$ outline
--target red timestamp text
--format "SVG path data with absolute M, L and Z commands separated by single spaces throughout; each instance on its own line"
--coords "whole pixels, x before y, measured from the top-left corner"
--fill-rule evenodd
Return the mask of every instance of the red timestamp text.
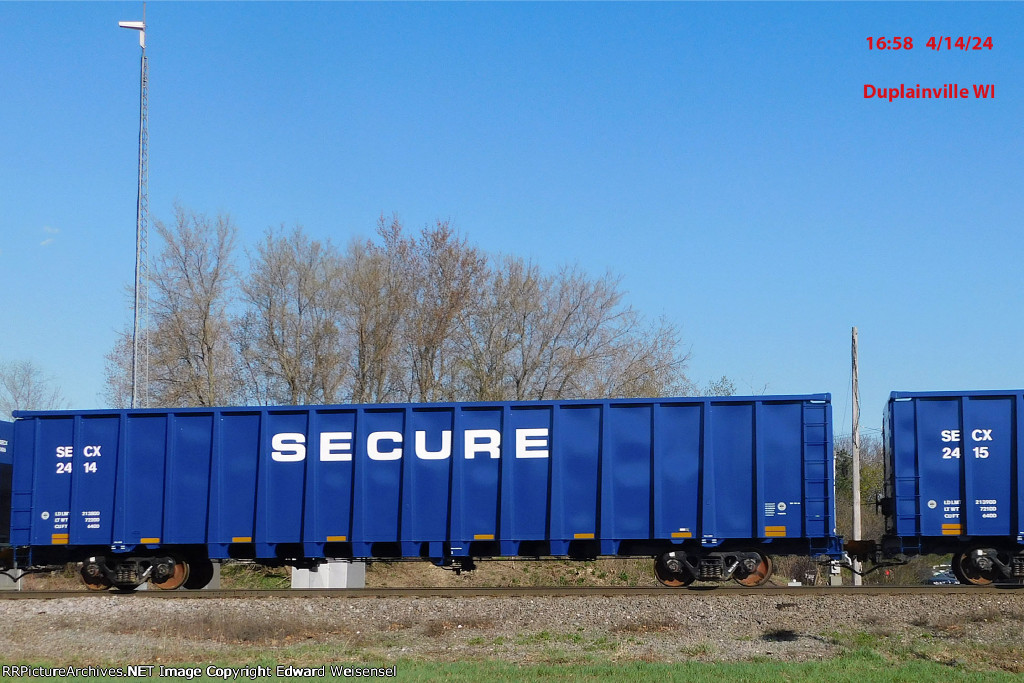
M 931 36 L 924 45 L 933 51 L 944 50 L 953 50 L 970 51 L 993 50 L 994 42 L 991 36 L 984 37 L 978 36 Z M 880 36 L 878 37 L 867 37 L 869 50 L 910 50 L 914 48 L 914 39 L 910 36 Z
M 869 50 L 898 50 L 905 49 L 909 50 L 913 48 L 913 39 L 908 35 L 903 37 L 868 37 Z
M 945 36 L 931 36 L 926 45 L 926 46 L 934 50 L 939 50 L 943 49 L 950 50 L 958 49 L 963 51 L 972 50 L 993 49 L 993 40 L 991 36 L 983 38 L 979 36 L 961 36 L 957 37 Z

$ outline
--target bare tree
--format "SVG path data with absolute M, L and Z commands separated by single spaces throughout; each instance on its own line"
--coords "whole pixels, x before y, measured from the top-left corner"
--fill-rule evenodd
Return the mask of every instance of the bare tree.
M 720 379 L 708 381 L 701 391 L 701 395 L 711 397 L 736 395 L 736 388 L 734 382 L 727 377 L 723 375 Z
M 132 330 L 128 329 L 118 333 L 113 349 L 105 356 L 105 381 L 104 394 L 110 407 L 122 409 L 131 407 L 132 391 L 131 381 L 132 373 Z
M 464 386 L 472 398 L 530 399 L 659 396 L 689 385 L 684 373 L 687 356 L 680 354 L 677 329 L 662 320 L 651 326 L 634 309 L 623 304 L 619 281 L 609 274 L 595 280 L 575 268 L 564 268 L 555 275 L 544 276 L 537 267 L 517 258 L 505 257 L 489 274 L 488 283 L 464 330 L 465 358 Z
M 411 399 L 422 401 L 453 400 L 457 398 L 455 373 L 458 366 L 455 340 L 458 335 L 457 323 L 478 296 L 485 276 L 487 259 L 476 247 L 470 246 L 465 238 L 458 237 L 448 222 L 439 222 L 434 227 L 423 230 L 417 244 L 417 257 L 412 274 L 415 297 L 413 309 L 404 326 L 408 354 L 411 364 Z
M 678 329 L 662 320 L 650 322 L 626 303 L 620 280 L 610 273 L 595 278 L 573 266 L 549 273 L 518 257 L 491 258 L 441 220 L 414 236 L 407 235 L 397 217 L 378 219 L 377 240 L 353 241 L 342 254 L 330 241 L 311 240 L 301 228 L 270 230 L 249 254 L 248 273 L 238 282 L 232 260 L 236 230 L 225 216 L 213 220 L 177 207 L 175 225 L 155 224 L 166 246 L 152 269 L 150 385 L 156 405 L 214 405 L 240 399 L 263 404 L 467 400 L 515 400 L 666 395 L 691 386 L 684 373 L 688 355 L 680 352 Z M 107 394 L 112 404 L 123 405 L 128 397 L 128 334 L 121 334 L 108 359 Z M 236 296 L 245 308 L 232 320 L 229 309 Z
M 578 398 L 592 396 L 620 396 L 661 395 L 669 393 L 685 379 L 683 372 L 687 358 L 678 354 L 678 334 L 672 326 L 663 322 L 651 328 L 633 308 L 624 304 L 619 280 L 609 273 L 595 280 L 574 267 L 565 267 L 544 286 L 542 304 L 521 346 L 522 398 Z
M 628 308 L 616 320 L 606 349 L 598 352 L 592 363 L 594 368 L 585 388 L 580 387 L 584 394 L 628 398 L 673 395 L 685 392 L 690 384 L 683 372 L 689 356 L 679 355 L 679 336 L 675 327 L 663 319 L 649 326 L 635 310 Z
M 512 400 L 524 398 L 527 379 L 533 370 L 528 362 L 532 334 L 542 311 L 542 301 L 549 279 L 542 276 L 538 266 L 518 257 L 504 256 L 492 266 L 476 301 L 466 312 L 460 324 L 461 393 L 466 397 L 478 400 Z
M 268 231 L 264 240 L 250 256 L 250 273 L 242 288 L 249 308 L 239 325 L 238 345 L 257 400 L 270 403 L 313 404 L 337 402 L 341 399 L 348 368 L 348 348 L 342 338 L 340 320 L 343 308 L 339 285 L 343 274 L 343 264 L 339 253 L 331 243 L 308 239 L 300 226 L 288 233 Z
M 14 410 L 51 410 L 67 408 L 67 403 L 59 387 L 53 385 L 52 381 L 45 377 L 41 371 L 29 361 L 11 361 L 0 363 L 0 419 L 10 420 Z
M 236 275 L 233 259 L 237 229 L 228 216 L 219 215 L 214 219 L 176 205 L 174 225 L 170 226 L 156 220 L 154 225 L 163 242 L 163 248 L 150 270 L 151 317 L 150 324 L 150 404 L 166 406 L 210 406 L 223 404 L 237 397 L 239 390 L 231 340 L 228 311 Z
M 402 327 L 411 310 L 414 299 L 412 277 L 415 242 L 404 235 L 400 221 L 394 215 L 389 221 L 382 216 L 378 221 L 377 232 L 384 244 L 354 241 L 346 253 L 344 284 L 344 319 L 353 351 L 350 359 L 352 375 L 351 399 L 357 403 L 372 403 L 399 400 L 408 396 L 409 392 L 401 353 Z

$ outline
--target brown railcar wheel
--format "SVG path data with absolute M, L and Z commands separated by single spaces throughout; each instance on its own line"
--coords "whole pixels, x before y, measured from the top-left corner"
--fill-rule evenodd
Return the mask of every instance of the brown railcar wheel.
M 992 584 L 999 576 L 994 567 L 986 570 L 978 568 L 970 559 L 971 554 L 980 549 L 974 548 L 965 553 L 959 553 L 955 555 L 952 560 L 952 567 L 954 574 L 961 583 L 980 586 L 986 586 Z
M 172 575 L 162 582 L 152 581 L 153 585 L 162 590 L 173 590 L 182 586 L 187 580 L 189 576 L 189 565 L 184 561 L 177 557 L 173 557 L 174 567 Z
M 102 573 L 97 565 L 92 565 L 94 570 L 90 574 L 90 564 L 84 564 L 80 571 L 80 576 L 87 589 L 91 591 L 104 591 L 110 589 L 112 584 L 106 576 Z
M 685 570 L 679 571 L 673 571 L 666 567 L 663 561 L 663 557 L 659 557 L 655 561 L 654 569 L 655 575 L 659 582 L 668 587 L 683 587 L 692 583 L 695 577 Z
M 961 568 L 961 563 L 965 557 L 965 553 L 957 553 L 953 555 L 951 563 L 951 571 L 960 584 L 968 584 L 970 583 L 964 574 Z
M 773 563 L 769 555 L 758 553 L 760 561 L 756 567 L 751 571 L 743 576 L 734 575 L 734 581 L 739 584 L 748 587 L 756 587 L 765 584 L 770 578 L 773 572 Z
M 105 591 L 110 589 L 112 584 L 104 577 L 98 578 L 88 578 L 82 573 L 82 580 L 87 589 L 91 591 Z

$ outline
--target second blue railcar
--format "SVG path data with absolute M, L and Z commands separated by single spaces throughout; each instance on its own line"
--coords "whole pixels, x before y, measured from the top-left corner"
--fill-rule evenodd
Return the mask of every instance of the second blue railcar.
M 881 545 L 884 555 L 952 553 L 952 569 L 961 583 L 981 585 L 1005 581 L 1024 582 L 1024 487 L 1019 486 L 1024 470 L 1024 391 L 977 391 L 969 392 L 892 392 L 885 415 L 886 473 L 884 507 L 887 529 Z

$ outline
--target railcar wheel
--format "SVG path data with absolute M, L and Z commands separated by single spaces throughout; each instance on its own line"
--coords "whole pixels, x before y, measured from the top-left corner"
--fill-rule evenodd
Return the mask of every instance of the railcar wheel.
M 105 577 L 101 574 L 97 575 L 92 575 L 87 572 L 88 565 L 83 567 L 81 572 L 82 582 L 89 591 L 103 591 L 110 590 L 111 586 L 111 580 Z
M 210 583 L 214 575 L 214 567 L 212 562 L 208 559 L 202 558 L 189 562 L 189 574 L 183 585 L 185 589 L 195 590 L 203 588 Z
M 761 553 L 756 553 L 760 559 L 752 568 L 744 567 L 741 562 L 741 566 L 734 575 L 734 581 L 739 584 L 748 587 L 756 587 L 765 584 L 770 578 L 773 572 L 773 563 L 769 555 Z
M 967 552 L 954 555 L 952 561 L 952 569 L 954 574 L 961 583 L 973 585 L 984 586 L 992 584 L 999 576 L 998 572 L 992 563 L 985 556 L 982 548 L 973 548 Z M 977 559 L 971 557 L 978 554 Z M 978 559 L 983 560 L 978 563 Z
M 182 586 L 187 580 L 189 576 L 189 565 L 180 558 L 175 557 L 171 558 L 164 558 L 155 563 L 153 568 L 154 576 L 152 580 L 153 585 L 162 590 L 173 590 Z
M 694 576 L 677 560 L 666 554 L 656 558 L 654 569 L 655 575 L 659 582 L 668 587 L 682 587 L 691 584 L 694 580 Z
M 102 572 L 97 565 L 90 563 L 85 563 L 80 571 L 80 575 L 87 589 L 91 591 L 104 591 L 109 589 L 112 585 L 110 581 Z
M 951 571 L 960 584 L 966 584 L 970 583 L 964 574 L 961 568 L 961 563 L 965 555 L 962 553 L 958 553 L 953 555 L 951 562 Z

